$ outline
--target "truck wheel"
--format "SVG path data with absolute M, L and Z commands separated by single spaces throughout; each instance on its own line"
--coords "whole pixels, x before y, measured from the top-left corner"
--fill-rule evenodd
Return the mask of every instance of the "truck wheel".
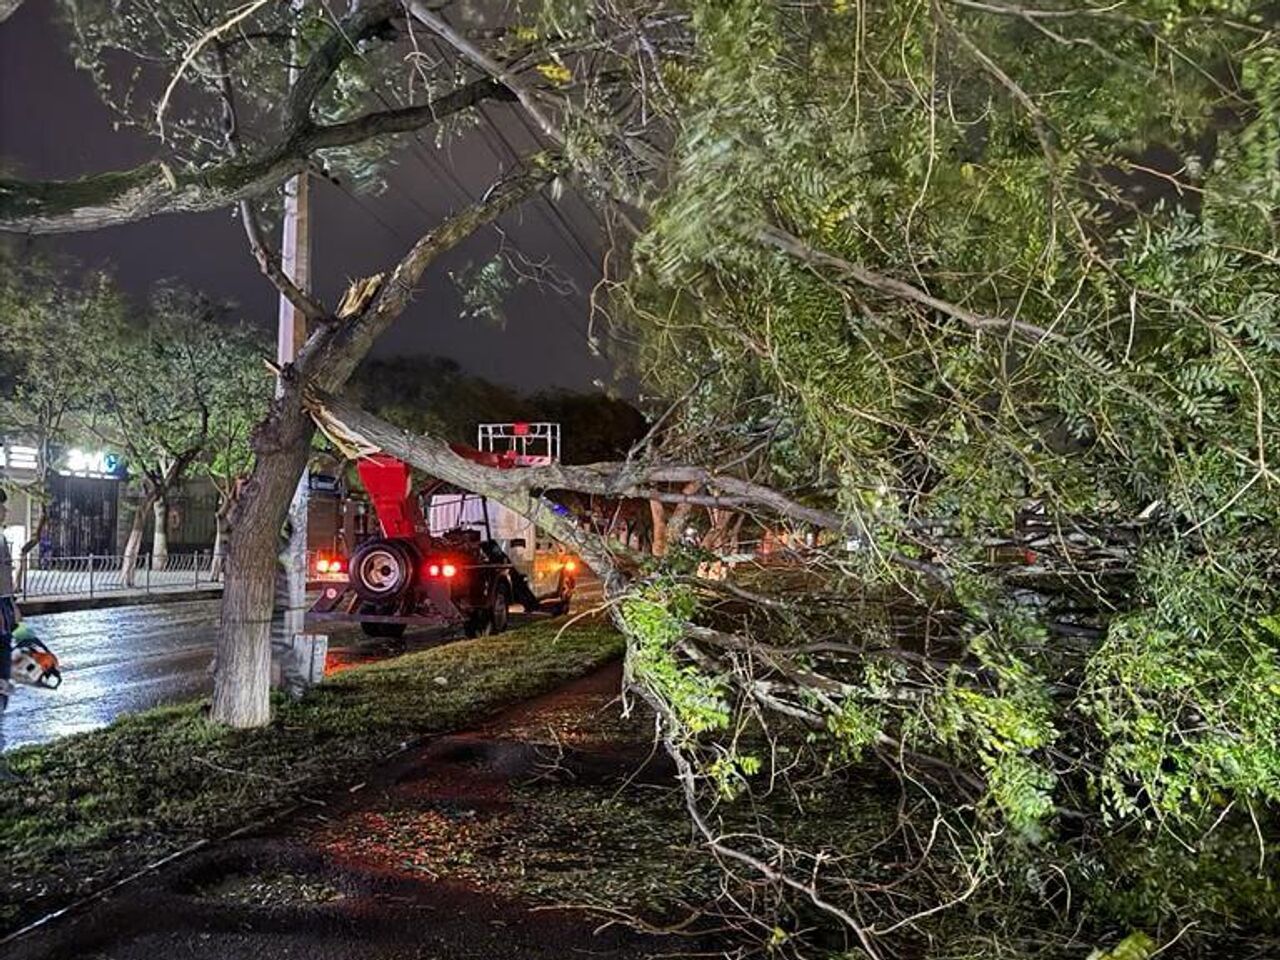
M 383 638 L 398 639 L 404 636 L 407 625 L 403 623 L 361 622 L 361 628 L 365 635 L 374 638 Z
M 499 583 L 495 590 L 490 612 L 490 632 L 496 634 L 506 630 L 509 623 L 509 599 L 507 586 L 503 583 Z
M 350 585 L 361 599 L 373 602 L 385 602 L 395 599 L 409 589 L 414 580 L 414 554 L 406 544 L 389 539 L 379 538 L 361 545 L 352 556 L 349 568 Z
M 505 584 L 499 584 L 494 589 L 489 606 L 472 611 L 465 623 L 464 630 L 467 637 L 472 638 L 500 633 L 507 628 L 509 621 L 509 602 L 508 589 Z

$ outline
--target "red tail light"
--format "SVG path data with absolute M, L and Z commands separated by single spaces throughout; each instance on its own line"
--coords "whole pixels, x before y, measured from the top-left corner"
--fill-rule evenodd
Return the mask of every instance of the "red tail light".
M 458 566 L 453 562 L 446 560 L 439 560 L 430 563 L 424 567 L 424 571 L 427 576 L 431 578 L 452 578 L 456 576 L 458 572 Z
M 343 572 L 344 566 L 342 560 L 331 560 L 329 569 L 331 573 L 339 573 Z
M 316 560 L 315 565 L 316 571 L 319 573 L 328 573 L 332 568 L 331 563 L 327 558 L 321 557 Z
M 571 560 L 567 560 L 564 565 L 564 570 L 567 572 L 572 573 L 576 571 L 577 567 L 576 561 Z

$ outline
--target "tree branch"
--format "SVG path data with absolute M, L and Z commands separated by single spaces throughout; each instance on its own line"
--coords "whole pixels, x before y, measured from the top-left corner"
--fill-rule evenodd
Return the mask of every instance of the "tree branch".
M 522 502 L 542 491 L 560 490 L 620 498 L 687 500 L 685 493 L 660 491 L 650 486 L 655 483 L 698 483 L 730 493 L 734 509 L 754 507 L 788 519 L 851 536 L 869 538 L 870 530 L 863 518 L 803 505 L 768 487 L 692 465 L 649 464 L 627 461 L 576 466 L 554 465 L 504 471 L 482 466 L 457 455 L 444 441 L 412 434 L 364 411 L 348 399 L 333 395 L 319 378 L 310 388 L 305 405 L 339 447 L 355 454 L 383 451 L 412 464 L 432 475 L 503 502 L 503 497 L 511 497 Z M 936 565 L 895 552 L 884 553 L 885 560 L 945 587 L 951 581 L 946 571 Z M 342 380 L 331 379 L 339 388 L 350 372 L 341 366 Z
M 400 10 L 400 4 L 391 0 L 379 0 L 360 6 L 340 23 L 336 23 L 293 82 L 285 106 L 285 119 L 286 131 L 305 128 L 311 125 L 311 109 L 314 102 L 343 61 L 357 50 L 355 45 L 378 32 Z
M 1050 330 L 1022 321 L 982 315 L 934 296 L 906 282 L 890 277 L 815 248 L 785 230 L 772 226 L 766 226 L 757 232 L 757 238 L 766 245 L 773 247 L 810 266 L 827 268 L 887 296 L 915 303 L 951 317 L 976 330 L 1011 330 L 1033 341 L 1065 342 L 1065 337 Z
M 239 215 L 252 253 L 261 271 L 283 296 L 310 321 L 319 322 L 327 317 L 328 313 L 320 302 L 296 285 L 284 271 L 279 260 L 264 241 L 260 223 L 251 200 L 243 199 L 238 204 Z M 227 150 L 232 158 L 239 158 L 242 152 L 237 107 L 224 45 L 219 41 L 215 48 L 219 69 L 221 94 L 223 101 L 223 131 Z
M 115 171 L 70 181 L 29 181 L 0 178 L 0 230 L 39 234 L 74 232 L 133 222 L 162 213 L 199 212 L 222 208 L 259 195 L 304 169 L 314 151 L 360 143 L 380 136 L 417 130 L 493 97 L 500 99 L 511 96 L 489 77 L 461 86 L 426 105 L 372 113 L 342 123 L 309 128 L 284 139 L 254 156 L 230 159 L 196 171 L 176 171 L 161 159 L 122 171 Z
M 501 64 L 491 58 L 470 40 L 455 30 L 423 0 L 408 0 L 407 7 L 410 14 L 456 51 L 464 60 L 511 91 L 524 109 L 553 144 L 562 149 L 566 141 L 563 134 L 539 106 L 532 91 Z

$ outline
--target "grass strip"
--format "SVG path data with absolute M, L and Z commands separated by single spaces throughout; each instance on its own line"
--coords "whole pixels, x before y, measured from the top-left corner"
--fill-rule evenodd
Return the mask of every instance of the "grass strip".
M 358 777 L 360 769 L 411 737 L 459 729 L 507 704 L 539 695 L 620 655 L 622 638 L 604 624 L 579 622 L 556 637 L 562 623 L 537 623 L 501 636 L 449 644 L 336 674 L 297 703 L 278 700 L 270 726 L 248 731 L 229 730 L 206 722 L 203 701 L 159 708 L 124 718 L 103 729 L 12 752 L 9 764 L 25 781 L 0 788 L 0 931 L 9 931 L 200 839 L 216 837 L 279 812 L 303 797 Z

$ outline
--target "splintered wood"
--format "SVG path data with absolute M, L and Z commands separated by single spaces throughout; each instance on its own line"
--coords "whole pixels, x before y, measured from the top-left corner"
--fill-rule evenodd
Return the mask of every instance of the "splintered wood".
M 337 318 L 342 319 L 359 314 L 370 303 L 381 287 L 385 273 L 380 273 L 369 277 L 352 281 L 345 293 L 337 311 Z

